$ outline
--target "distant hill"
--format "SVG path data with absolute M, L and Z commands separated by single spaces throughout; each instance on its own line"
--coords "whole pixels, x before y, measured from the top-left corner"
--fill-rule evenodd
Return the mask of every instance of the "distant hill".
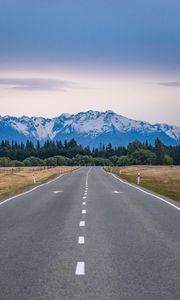
M 100 145 L 100 143 L 106 145 L 110 142 L 113 146 L 120 145 L 125 146 L 130 142 L 136 139 L 142 142 L 148 141 L 148 142 L 153 144 L 155 139 L 159 137 L 165 145 L 173 145 L 180 144 L 180 127 L 166 124 L 152 124 L 142 121 L 133 120 L 117 114 L 109 110 L 105 112 L 93 111 L 91 110 L 86 112 L 82 112 L 73 115 L 69 114 L 63 114 L 53 119 L 38 117 L 31 117 L 23 116 L 19 118 L 10 116 L 0 117 L 0 140 L 6 139 L 11 140 L 15 140 L 19 142 L 24 141 L 28 139 L 34 142 L 38 140 L 42 142 L 48 139 L 51 140 L 69 140 L 73 138 L 84 146 L 88 145 L 91 147 L 95 147 Z

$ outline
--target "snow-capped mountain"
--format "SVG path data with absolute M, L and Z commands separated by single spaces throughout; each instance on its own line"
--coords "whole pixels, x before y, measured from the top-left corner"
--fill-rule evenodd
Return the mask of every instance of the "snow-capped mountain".
M 75 138 L 77 142 L 83 145 L 98 146 L 101 144 L 106 144 L 111 143 L 113 146 L 118 145 L 126 145 L 133 140 L 137 139 L 143 142 L 147 141 L 152 144 L 158 136 L 166 145 L 175 145 L 180 143 L 180 127 L 166 124 L 155 124 L 153 125 L 149 123 L 141 121 L 132 120 L 117 114 L 111 111 L 102 112 L 89 110 L 91 111 L 81 112 L 75 115 L 67 114 L 63 114 L 58 117 L 50 119 L 39 117 L 31 117 L 23 116 L 19 118 L 10 116 L 0 117 L 0 140 L 6 139 L 19 141 L 25 141 L 28 139 L 34 141 L 34 142 L 38 140 L 42 142 L 48 140 L 62 140 Z

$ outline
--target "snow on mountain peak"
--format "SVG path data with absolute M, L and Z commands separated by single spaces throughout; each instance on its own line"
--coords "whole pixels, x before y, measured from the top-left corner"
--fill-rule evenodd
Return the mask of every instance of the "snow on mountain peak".
M 30 139 L 32 138 L 36 140 L 44 141 L 48 139 L 53 140 L 57 138 L 59 139 L 66 136 L 68 140 L 68 136 L 75 137 L 79 136 L 94 139 L 107 134 L 116 135 L 127 135 L 136 138 L 140 138 L 142 135 L 148 139 L 149 135 L 159 136 L 157 135 L 165 136 L 171 141 L 180 141 L 180 127 L 166 124 L 152 124 L 145 122 L 133 120 L 117 114 L 110 110 L 103 112 L 90 110 L 85 112 L 80 112 L 77 114 L 62 114 L 58 117 L 50 119 L 41 117 L 31 117 L 23 116 L 19 118 L 15 117 L 7 116 L 0 118 L 0 128 L 5 128 L 1 126 L 13 128 L 18 132 Z
M 23 122 L 13 121 L 10 123 L 12 127 L 21 133 L 22 133 L 27 136 L 29 135 L 29 133 L 27 125 L 22 123 Z

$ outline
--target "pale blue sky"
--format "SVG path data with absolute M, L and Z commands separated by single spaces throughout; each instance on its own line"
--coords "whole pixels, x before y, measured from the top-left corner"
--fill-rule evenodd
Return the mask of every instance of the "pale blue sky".
M 0 0 L 0 92 L 1 114 L 38 114 L 50 116 L 64 112 L 76 112 L 80 110 L 97 109 L 103 110 L 107 108 L 132 117 L 145 119 L 152 122 L 163 121 L 179 124 L 179 119 L 177 113 L 180 109 L 179 101 L 180 95 L 180 0 L 153 0 L 149 1 L 143 0 L 60 0 Z M 158 103 L 159 109 L 163 104 L 163 110 L 151 115 L 151 101 Z M 42 96 L 44 100 L 44 109 L 42 105 Z M 40 104 L 37 110 L 37 104 L 38 100 Z

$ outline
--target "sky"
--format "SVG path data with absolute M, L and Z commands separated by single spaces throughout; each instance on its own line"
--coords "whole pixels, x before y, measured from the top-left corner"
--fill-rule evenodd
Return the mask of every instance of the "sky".
M 20 115 L 52 117 L 65 113 L 76 113 L 80 111 L 95 110 L 104 111 L 109 109 L 130 118 L 148 121 L 152 123 L 159 122 L 180 125 L 180 6 L 180 0 L 87 0 L 33 0 L 29 1 L 21 0 L 0 0 L 0 115 Z

